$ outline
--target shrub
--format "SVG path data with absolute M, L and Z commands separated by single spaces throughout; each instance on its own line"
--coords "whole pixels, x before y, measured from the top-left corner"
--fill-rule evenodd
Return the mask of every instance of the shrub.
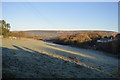
M 113 32 L 109 33 L 111 32 L 106 33 L 108 32 L 102 32 L 98 31 L 96 32 L 92 31 L 94 32 L 86 32 L 74 34 L 68 34 L 60 36 L 55 39 L 54 40 L 55 43 L 63 44 L 67 45 L 71 45 L 76 46 L 82 48 L 87 48 L 99 50 L 107 52 L 116 54 L 120 53 L 120 48 L 119 50 L 120 46 L 120 40 L 118 39 L 114 40 L 110 42 L 104 43 L 97 43 L 97 40 L 103 38 L 110 38 L 108 39 L 113 38 L 115 38 L 115 36 L 117 33 L 115 32 L 111 33 Z
M 120 40 L 116 40 L 106 43 L 102 43 L 98 45 L 98 47 L 99 45 L 98 50 L 101 50 L 107 52 L 116 54 L 120 53 L 120 48 L 119 50 L 120 46 Z

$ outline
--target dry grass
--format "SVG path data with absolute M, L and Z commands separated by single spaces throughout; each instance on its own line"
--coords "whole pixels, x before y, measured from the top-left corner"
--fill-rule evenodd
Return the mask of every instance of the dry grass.
M 43 77 L 52 78 L 73 78 L 71 77 L 78 78 L 92 77 L 99 77 L 95 75 L 97 74 L 100 77 L 111 77 L 110 75 L 102 71 L 95 69 L 97 68 L 92 69 L 90 66 L 85 63 L 84 64 L 84 60 L 90 60 L 86 63 L 91 63 L 92 60 L 97 61 L 97 60 L 89 58 L 91 57 L 87 57 L 87 54 L 82 54 L 72 51 L 70 51 L 64 48 L 64 49 L 57 47 L 51 47 L 47 45 L 44 42 L 36 40 L 29 39 L 23 40 L 13 40 L 5 39 L 4 38 L 2 47 L 4 47 L 4 59 L 8 61 L 3 62 L 8 66 L 6 67 L 2 67 L 7 70 L 9 70 L 8 69 L 12 71 L 12 69 L 17 71 L 11 73 L 15 74 L 16 73 L 19 71 L 22 75 L 16 74 L 15 76 L 13 75 L 13 77 L 18 77 L 16 78 L 23 77 L 34 77 L 41 78 L 39 77 L 45 78 Z M 9 61 L 7 60 L 9 57 Z M 7 64 L 7 63 L 11 62 L 9 63 L 11 64 Z M 98 62 L 98 63 L 102 63 L 100 62 Z M 89 75 L 90 73 L 91 75 L 91 76 Z M 77 57 L 80 56 L 82 57 Z M 65 55 L 62 55 L 63 54 Z M 78 54 L 80 55 L 77 55 Z M 35 75 L 32 75 L 33 74 Z M 28 76 L 25 76 L 26 75 Z

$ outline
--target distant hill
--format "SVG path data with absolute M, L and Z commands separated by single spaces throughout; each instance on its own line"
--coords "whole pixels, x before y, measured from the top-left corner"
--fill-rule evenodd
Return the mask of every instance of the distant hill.
M 107 32 L 108 34 L 112 34 L 117 32 L 107 31 L 100 31 L 94 30 L 96 31 L 92 30 L 82 30 L 74 31 L 70 31 L 56 30 L 29 30 L 27 31 L 22 31 L 27 33 L 29 33 L 27 34 L 39 36 L 43 39 L 47 39 L 56 37 L 66 34 L 73 34 L 87 32 Z M 14 30 L 14 32 L 15 32 L 15 31 Z

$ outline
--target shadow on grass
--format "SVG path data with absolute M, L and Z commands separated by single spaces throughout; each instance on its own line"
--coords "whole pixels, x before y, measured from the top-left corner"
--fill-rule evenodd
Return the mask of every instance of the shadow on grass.
M 120 57 L 120 53 L 119 55 L 120 51 L 120 39 L 114 39 L 116 40 L 113 39 L 112 41 L 104 42 L 106 43 L 102 42 L 98 42 L 96 41 L 101 39 L 97 38 L 99 39 L 96 38 L 94 41 L 94 38 L 91 42 L 91 40 L 86 42 L 81 42 L 71 41 L 67 41 L 66 43 L 67 38 L 63 40 L 56 40 L 58 39 L 54 40 L 50 40 L 54 42 L 53 43 L 62 45 L 74 47 L 78 48 L 89 49 L 103 52 L 104 54 L 105 52 L 105 55 L 117 58 L 119 59 Z M 48 45 L 56 47 L 55 46 L 57 45 L 53 45 L 49 44 Z M 69 40 L 71 40 L 70 38 Z
M 16 48 L 17 49 L 13 49 L 2 47 L 2 74 L 3 79 L 6 78 L 97 78 L 95 77 L 100 78 L 100 77 L 102 78 L 111 77 L 111 76 L 105 73 L 90 69 L 80 65 L 67 61 L 57 58 L 53 57 L 37 51 L 31 49 L 26 47 L 22 48 L 19 47 L 15 45 L 12 46 Z M 24 50 L 27 49 L 31 51 Z
M 91 50 L 93 53 L 92 54 L 95 53 L 97 54 L 98 51 L 100 54 L 100 55 L 103 54 L 106 56 L 116 58 L 118 59 L 120 56 L 119 54 L 115 55 L 114 54 L 110 54 L 110 53 L 97 50 L 90 49 L 80 48 L 70 45 L 66 45 L 56 44 L 54 42 L 54 44 L 47 42 L 46 44 L 49 46 L 57 48 L 57 47 L 65 50 L 63 46 L 68 47 L 73 49 L 68 50 L 71 51 L 73 51 L 71 50 L 75 51 L 73 48 L 78 49 L 79 52 L 77 52 L 79 53 L 75 55 L 82 55 L 79 57 L 83 57 L 91 59 L 99 60 L 103 60 L 103 58 L 99 58 L 99 56 L 97 59 L 97 57 L 93 55 L 91 56 Z M 82 56 L 83 53 L 84 56 Z M 81 49 L 83 50 L 80 50 Z M 87 54 L 86 55 L 86 53 L 87 53 Z
M 78 51 L 80 52 L 75 52 L 77 51 L 73 50 L 73 46 L 72 49 L 67 49 L 69 50 L 65 49 L 64 48 L 62 44 L 62 46 L 60 45 L 48 43 L 46 43 L 48 46 L 49 47 L 45 49 L 53 51 L 52 50 L 53 48 L 56 53 L 57 51 L 57 55 L 59 51 L 60 53 L 60 55 L 72 55 L 78 56 L 82 58 L 82 57 L 90 59 L 99 60 L 97 58 L 92 55 L 92 57 L 90 53 L 91 53 L 91 52 L 84 49 L 80 50 Z M 70 47 L 70 46 L 69 45 L 69 47 Z M 75 47 L 75 49 L 76 49 L 76 48 Z M 62 54 L 62 53 L 63 53 L 64 54 Z M 86 55 L 86 53 L 87 53 L 87 54 Z

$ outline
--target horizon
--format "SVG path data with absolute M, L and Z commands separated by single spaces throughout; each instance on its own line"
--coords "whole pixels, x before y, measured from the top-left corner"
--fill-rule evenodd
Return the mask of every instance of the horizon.
M 112 32 L 116 32 L 118 31 L 106 30 L 56 30 L 50 29 L 52 30 L 48 29 L 50 30 L 13 30 L 13 32 L 16 31 L 108 31 Z M 10 29 L 10 31 L 11 31 L 11 30 Z
M 118 32 L 118 2 L 2 2 L 2 10 L 3 16 L 2 14 L 2 19 L 11 24 L 11 31 L 20 31 L 37 30 L 68 30 L 66 31 L 87 30 L 113 31 Z M 29 27 L 26 27 L 27 26 Z

